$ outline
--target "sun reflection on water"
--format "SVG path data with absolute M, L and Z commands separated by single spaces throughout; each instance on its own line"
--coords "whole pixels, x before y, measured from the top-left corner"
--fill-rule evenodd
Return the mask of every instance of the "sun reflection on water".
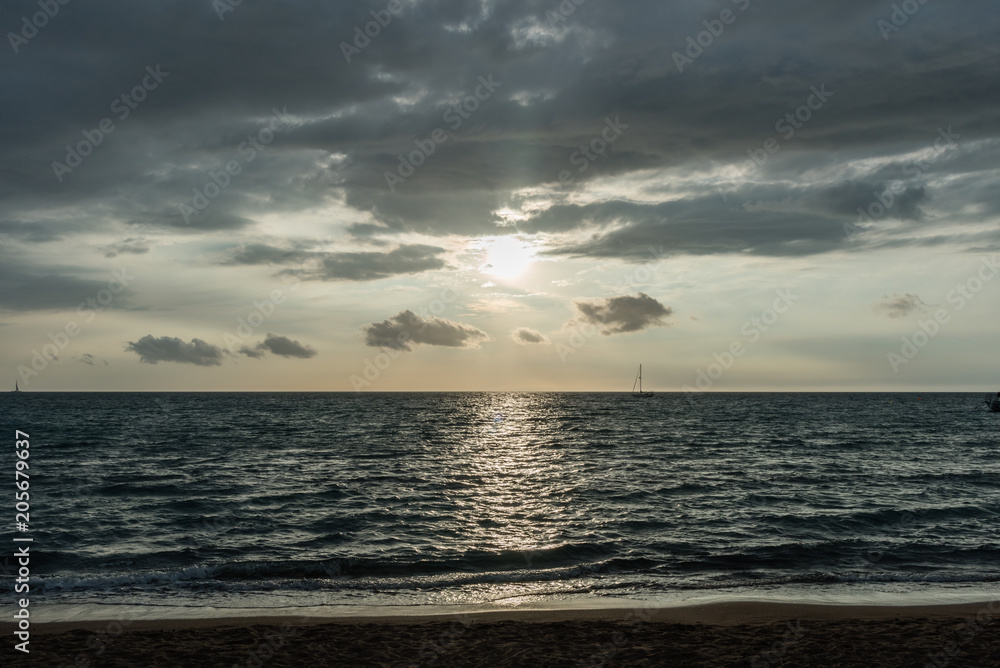
M 461 499 L 458 517 L 474 543 L 489 551 L 522 553 L 524 562 L 531 562 L 531 553 L 559 546 L 560 523 L 570 516 L 573 483 L 566 479 L 565 453 L 553 441 L 553 433 L 548 429 L 546 416 L 550 409 L 540 395 L 512 394 L 484 395 L 467 407 L 469 432 L 460 452 L 455 453 L 455 469 L 479 481 L 476 492 Z

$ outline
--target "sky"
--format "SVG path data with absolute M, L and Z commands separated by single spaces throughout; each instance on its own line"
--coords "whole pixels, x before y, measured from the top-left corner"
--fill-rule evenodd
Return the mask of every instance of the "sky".
M 644 389 L 662 392 L 751 391 L 996 391 L 1000 375 L 995 353 L 1000 298 L 1000 6 L 986 0 L 806 3 L 791 0 L 635 1 L 580 0 L 172 1 L 13 0 L 0 8 L 0 76 L 5 94 L 0 123 L 0 380 L 30 391 L 284 390 L 373 391 L 498 390 L 630 391 L 641 363 Z

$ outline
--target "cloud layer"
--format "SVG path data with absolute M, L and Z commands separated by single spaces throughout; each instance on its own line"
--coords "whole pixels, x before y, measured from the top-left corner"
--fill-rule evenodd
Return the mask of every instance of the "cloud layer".
M 210 3 L 134 3 L 110 0 L 99 9 L 82 6 L 49 22 L 40 35 L 0 65 L 2 81 L 23 91 L 0 130 L 5 149 L 0 170 L 14 176 L 0 186 L 5 211 L 0 230 L 24 243 L 42 243 L 99 229 L 122 234 L 106 253 L 145 253 L 151 240 L 127 233 L 140 228 L 152 236 L 252 229 L 263 215 L 286 219 L 336 203 L 346 207 L 342 228 L 360 246 L 413 234 L 478 236 L 497 232 L 501 206 L 521 210 L 520 230 L 551 233 L 549 252 L 584 257 L 638 258 L 647 245 L 665 243 L 674 254 L 741 253 L 796 256 L 894 243 L 1000 243 L 1000 231 L 974 232 L 975 223 L 1000 210 L 1000 195 L 991 187 L 1000 123 L 995 7 L 985 0 L 923 6 L 904 28 L 887 36 L 877 27 L 892 9 L 854 0 L 830 7 L 793 1 L 736 4 L 737 20 L 689 65 L 678 69 L 674 59 L 719 11 L 705 6 L 637 0 L 623 7 L 586 3 L 560 21 L 550 19 L 558 4 L 519 0 L 504 3 L 456 2 L 408 3 L 383 33 L 348 63 L 341 48 L 381 5 L 301 2 L 293 8 L 243 4 L 220 20 Z M 369 281 L 445 267 L 434 247 L 404 244 L 389 253 L 349 248 L 314 257 L 302 276 L 319 280 Z M 60 182 L 51 168 L 107 117 L 115 128 Z M 170 74 L 130 109 L 120 101 L 147 77 L 147 66 Z M 415 153 L 424 153 L 406 181 L 390 192 L 385 180 Z M 916 241 L 932 218 L 946 216 L 952 230 Z M 179 209 L 199 194 L 205 197 L 206 208 L 186 222 Z M 264 135 L 276 107 L 288 111 L 281 132 Z M 265 258 L 248 253 L 231 263 L 291 260 L 279 251 Z M 262 37 L 296 47 L 263 53 L 257 47 Z M 842 227 L 861 221 L 859 243 L 850 243 Z M 38 10 L 32 2 L 14 2 L 9 17 Z M 475 97 L 483 79 L 500 82 L 488 97 Z M 613 191 L 594 188 L 608 179 L 620 186 Z
M 242 244 L 231 251 L 218 263 L 223 266 L 250 265 L 283 265 L 289 268 L 282 273 L 296 276 L 304 280 L 345 281 L 369 281 L 445 268 L 445 263 L 439 256 L 444 253 L 444 249 L 427 245 L 416 244 L 402 245 L 388 252 L 331 252 L 282 248 L 262 243 Z

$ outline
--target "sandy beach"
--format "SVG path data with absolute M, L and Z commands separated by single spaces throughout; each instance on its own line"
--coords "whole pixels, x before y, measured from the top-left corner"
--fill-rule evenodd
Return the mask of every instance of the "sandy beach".
M 510 610 L 464 614 L 382 617 L 257 617 L 169 620 L 63 622 L 33 625 L 29 656 L 5 647 L 17 666 L 139 667 L 182 666 L 254 667 L 315 666 L 576 666 L 900 666 L 1000 666 L 1000 601 L 972 604 L 917 606 L 864 606 L 737 602 L 666 608 L 535 610 Z M 4 623 L 3 634 L 12 638 L 13 625 Z

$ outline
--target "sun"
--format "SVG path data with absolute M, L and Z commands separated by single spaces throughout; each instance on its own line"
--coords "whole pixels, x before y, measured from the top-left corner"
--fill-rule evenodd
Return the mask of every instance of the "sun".
M 488 243 L 483 272 L 500 279 L 513 279 L 525 272 L 534 261 L 535 255 L 531 246 L 514 236 L 493 237 Z

